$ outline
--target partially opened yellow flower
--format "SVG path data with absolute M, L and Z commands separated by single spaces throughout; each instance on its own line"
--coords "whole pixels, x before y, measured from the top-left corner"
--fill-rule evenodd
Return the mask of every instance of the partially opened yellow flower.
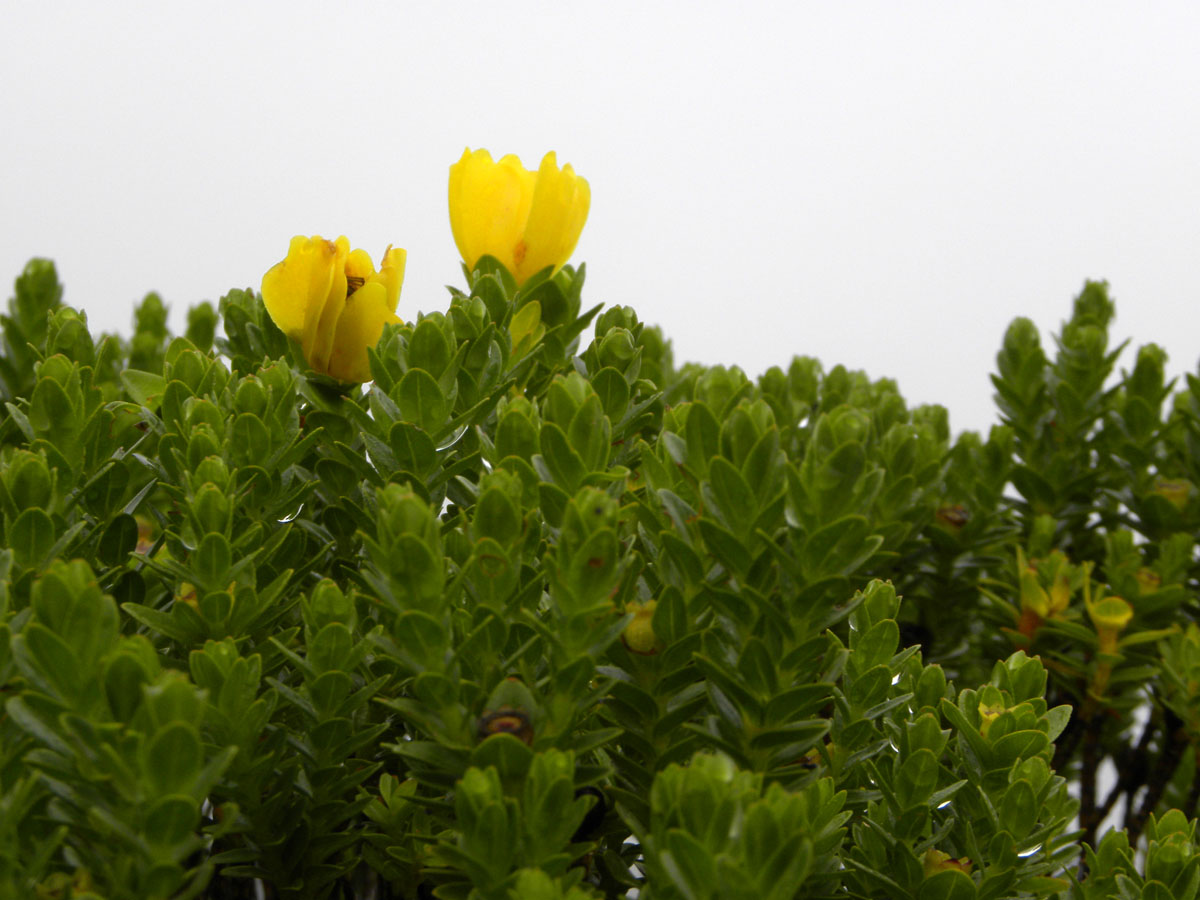
M 576 175 L 569 164 L 559 169 L 554 152 L 546 153 L 537 172 L 526 170 L 516 155 L 508 155 L 494 163 L 488 151 L 467 149 L 449 172 L 449 211 L 454 240 L 469 269 L 484 255 L 494 256 L 512 273 L 518 285 L 548 266 L 558 269 L 571 257 L 586 220 L 590 203 L 590 189 L 586 180 Z
M 385 252 L 377 273 L 369 255 L 361 249 L 352 251 L 344 235 L 335 241 L 299 236 L 292 238 L 287 257 L 263 275 L 262 296 L 271 318 L 284 334 L 299 343 L 311 369 L 349 383 L 371 381 L 367 350 L 378 342 L 385 324 L 401 322 L 395 313 L 405 268 L 406 251 L 389 247 Z

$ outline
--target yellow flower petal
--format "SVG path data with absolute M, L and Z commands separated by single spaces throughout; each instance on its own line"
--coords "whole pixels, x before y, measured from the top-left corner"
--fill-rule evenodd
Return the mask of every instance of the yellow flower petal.
M 319 372 L 328 372 L 328 362 L 332 351 L 338 321 L 342 314 L 348 294 L 348 284 L 346 267 L 350 252 L 349 241 L 342 235 L 335 243 L 336 252 L 333 277 L 328 294 L 319 317 L 307 323 L 302 345 L 306 358 L 313 369 Z
M 535 189 L 529 217 L 524 229 L 524 259 L 516 260 L 517 268 L 514 274 L 519 284 L 548 266 L 559 267 L 569 258 L 579 240 L 590 202 L 590 190 L 585 180 L 576 176 L 570 164 L 560 170 L 557 165 L 555 152 L 545 154 L 537 174 Z
M 377 281 L 384 285 L 387 299 L 387 304 L 389 311 L 395 312 L 405 272 L 406 260 L 406 250 L 389 246 L 385 251 L 381 264 L 379 272 L 374 274 L 370 280 Z
M 336 332 L 331 342 L 331 352 L 325 372 L 333 377 L 346 382 L 365 382 L 371 380 L 367 349 L 377 344 L 386 323 L 399 323 L 400 320 L 389 306 L 386 283 L 373 279 L 344 301 L 344 309 L 337 323 Z M 392 298 L 391 307 L 396 304 Z
M 469 267 L 473 267 L 481 256 L 490 253 L 511 269 L 513 264 L 512 251 L 519 240 L 532 198 L 534 175 L 526 171 L 515 156 L 507 156 L 495 163 L 487 150 L 466 151 L 458 163 L 451 167 L 450 192 L 451 226 L 460 253 Z
M 335 275 L 336 248 L 334 244 L 317 237 L 309 238 L 298 236 L 292 239 L 286 258 L 268 271 L 262 280 L 262 292 L 264 303 L 272 319 L 286 336 L 302 343 L 310 324 L 318 321 Z

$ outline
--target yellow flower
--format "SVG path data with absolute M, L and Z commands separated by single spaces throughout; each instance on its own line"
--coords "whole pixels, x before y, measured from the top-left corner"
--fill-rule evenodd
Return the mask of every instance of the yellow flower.
M 1123 598 L 1116 596 L 1108 596 L 1094 603 L 1088 603 L 1087 610 L 1098 635 L 1098 648 L 1101 653 L 1116 654 L 1119 635 L 1127 626 L 1133 617 L 1134 613 L 1132 606 Z
M 494 163 L 488 151 L 467 149 L 449 172 L 449 211 L 454 240 L 469 269 L 484 255 L 494 256 L 512 273 L 518 285 L 548 266 L 558 269 L 570 258 L 586 220 L 590 202 L 590 189 L 586 180 L 576 175 L 569 164 L 559 169 L 554 152 L 546 153 L 537 172 L 526 170 L 516 155 L 508 155 Z
M 395 311 L 403 279 L 406 257 L 404 249 L 386 249 L 378 273 L 365 250 L 351 250 L 348 239 L 340 236 L 335 242 L 320 237 L 293 237 L 286 258 L 263 275 L 262 296 L 271 318 L 284 334 L 299 344 L 311 369 L 349 383 L 371 381 L 367 350 L 378 342 L 386 323 L 400 323 Z

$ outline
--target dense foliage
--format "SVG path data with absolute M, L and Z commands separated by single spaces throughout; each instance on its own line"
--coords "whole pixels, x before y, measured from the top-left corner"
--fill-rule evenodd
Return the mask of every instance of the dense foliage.
M 1032 322 L 1018 319 L 1005 335 L 994 378 L 1002 425 L 953 440 L 943 408 L 908 408 L 894 383 L 801 357 L 752 381 L 736 368 L 674 366 L 668 342 L 627 308 L 584 308 L 583 267 L 536 274 L 521 285 L 485 256 L 443 310 L 385 330 L 369 361 L 374 384 L 353 389 L 312 373 L 249 290 L 191 309 L 185 336 L 171 337 L 157 295 L 138 306 L 132 339 L 91 335 L 84 315 L 65 305 L 53 264 L 35 259 L 20 277 L 2 325 L 0 444 L 0 897 L 254 897 L 257 879 L 270 897 L 702 900 L 706 898 L 1196 898 L 1200 885 L 1194 814 L 1200 789 L 1200 637 L 1195 544 L 1200 528 L 1200 378 L 1166 384 L 1163 351 L 1147 345 L 1121 374 L 1107 336 L 1114 309 L 1103 283 L 1086 285 L 1048 355 Z

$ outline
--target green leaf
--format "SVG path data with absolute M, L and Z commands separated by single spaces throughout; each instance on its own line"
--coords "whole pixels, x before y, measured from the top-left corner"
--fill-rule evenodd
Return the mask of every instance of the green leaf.
M 202 747 L 194 726 L 185 722 L 176 721 L 168 724 L 151 737 L 145 746 L 143 753 L 144 774 L 153 791 L 158 794 L 187 794 L 191 789 L 203 765 Z
M 149 842 L 153 845 L 163 847 L 171 847 L 180 843 L 193 834 L 199 822 L 200 814 L 197 803 L 191 797 L 178 794 L 174 794 L 156 800 L 147 815 L 143 832 Z
M 1011 784 L 1002 799 L 999 808 L 1000 823 L 1002 828 L 1007 831 L 1018 841 L 1027 835 L 1037 822 L 1038 805 L 1034 793 L 1033 785 L 1024 780 L 1018 780 Z
M 399 382 L 397 402 L 403 419 L 418 426 L 429 435 L 438 434 L 446 423 L 449 410 L 448 404 L 435 378 L 424 369 L 410 369 Z
M 450 361 L 451 349 L 442 330 L 434 319 L 427 317 L 418 322 L 414 329 L 408 345 L 408 363 L 410 367 L 424 370 L 436 379 L 440 378 Z
M 589 470 L 580 455 L 575 452 L 562 429 L 553 423 L 547 422 L 542 425 L 540 436 L 541 459 L 544 463 L 550 477 L 556 485 L 569 494 L 573 494 L 577 492 Z
M 882 543 L 882 538 L 869 535 L 869 525 L 865 517 L 853 515 L 844 517 L 823 527 L 808 537 L 800 553 L 801 569 L 810 582 L 829 575 L 850 574 L 866 561 Z
M 567 432 L 569 441 L 572 447 L 579 455 L 587 472 L 600 471 L 606 469 L 611 447 L 611 424 L 604 414 L 600 399 L 597 395 L 591 393 L 580 406 L 571 420 Z
M 190 560 L 192 568 L 200 582 L 210 589 L 222 589 L 228 585 L 226 579 L 232 564 L 232 550 L 228 541 L 223 535 L 211 533 L 204 536 L 199 546 L 192 554 Z
M 514 735 L 506 733 L 498 733 L 487 737 L 471 752 L 470 765 L 482 769 L 494 767 L 505 785 L 513 786 L 524 779 L 534 759 L 533 750 Z
M 26 510 L 18 516 L 9 529 L 7 537 L 17 563 L 25 568 L 35 568 L 41 564 L 54 545 L 57 536 L 54 522 L 48 514 L 39 508 L 34 507 Z
M 726 568 L 740 576 L 750 568 L 751 558 L 749 553 L 738 539 L 730 532 L 709 518 L 699 518 L 697 523 L 705 543 L 709 549 Z
M 734 534 L 748 534 L 757 514 L 754 494 L 750 487 L 737 469 L 723 457 L 718 456 L 711 459 L 709 466 L 709 475 L 711 486 L 726 525 Z
M 250 464 L 264 464 L 270 458 L 273 446 L 270 432 L 262 420 L 252 413 L 243 413 L 234 418 L 231 450 L 234 462 L 239 465 Z
M 908 757 L 900 766 L 893 785 L 897 798 L 903 808 L 926 802 L 937 786 L 939 767 L 937 759 L 933 752 L 927 749 L 920 749 Z
M 108 566 L 124 565 L 130 555 L 137 547 L 139 526 L 133 516 L 121 513 L 117 515 L 109 522 L 101 536 L 97 549 L 97 555 L 100 561 Z
M 601 369 L 591 378 L 591 383 L 602 404 L 604 413 L 612 423 L 619 423 L 624 415 L 630 400 L 630 387 L 624 376 L 615 368 L 610 366 Z
M 712 412 L 704 403 L 694 402 L 688 406 L 685 434 L 687 442 L 687 467 L 700 478 L 708 478 L 709 460 L 720 454 L 720 426 Z
M 1010 765 L 1018 760 L 1041 754 L 1046 751 L 1050 743 L 1048 737 L 1043 732 L 1030 730 L 1021 730 L 1005 735 L 997 740 L 993 746 L 995 756 L 999 765 L 1006 766 Z
M 139 405 L 153 410 L 157 408 L 162 399 L 167 386 L 167 380 L 162 375 L 133 369 L 125 369 L 120 372 L 121 383 L 128 395 Z
M 977 890 L 973 881 L 969 875 L 956 869 L 950 869 L 935 873 L 923 881 L 917 895 L 917 900 L 976 900 Z
M 410 472 L 423 479 L 432 471 L 437 461 L 437 453 L 432 439 L 427 432 L 408 422 L 396 422 L 391 428 L 388 435 L 388 442 L 393 453 L 398 470 Z

